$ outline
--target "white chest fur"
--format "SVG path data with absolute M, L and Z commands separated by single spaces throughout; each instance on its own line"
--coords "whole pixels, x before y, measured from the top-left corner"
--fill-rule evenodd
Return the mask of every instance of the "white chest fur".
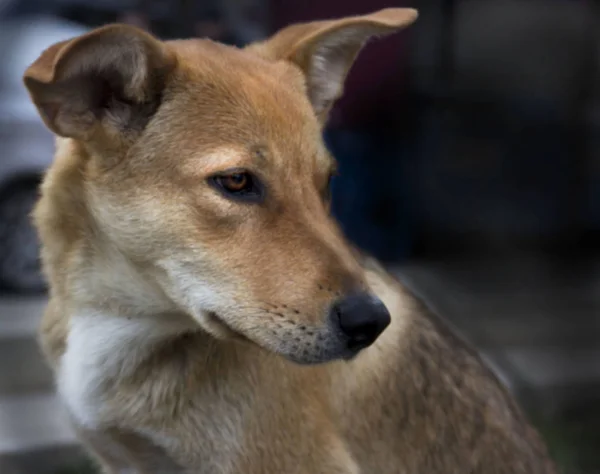
M 126 318 L 94 312 L 72 316 L 67 342 L 67 348 L 60 362 L 58 378 L 58 390 L 71 414 L 79 424 L 91 430 L 114 421 L 106 410 L 106 388 L 121 377 L 130 375 L 147 356 L 156 342 L 188 329 L 185 322 L 177 321 L 165 316 L 139 317 Z

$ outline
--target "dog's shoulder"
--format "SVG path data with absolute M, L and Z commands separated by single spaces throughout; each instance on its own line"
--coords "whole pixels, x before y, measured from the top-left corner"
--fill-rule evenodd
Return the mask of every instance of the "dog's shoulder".
M 360 372 L 379 374 L 369 376 L 370 388 L 361 390 L 372 391 L 386 409 L 381 415 L 397 421 L 396 432 L 390 435 L 402 439 L 406 426 L 411 427 L 410 436 L 405 437 L 405 443 L 415 453 L 429 449 L 450 452 L 449 446 L 455 443 L 455 450 L 468 448 L 472 453 L 461 453 L 482 469 L 490 463 L 503 467 L 498 472 L 530 472 L 553 472 L 548 454 L 537 432 L 529 426 L 528 420 L 507 389 L 468 340 L 464 339 L 448 322 L 437 315 L 426 302 L 405 286 L 401 279 L 372 259 L 367 259 L 364 264 L 375 292 L 388 304 L 392 317 L 391 332 L 385 332 L 373 346 L 380 351 L 367 350 L 365 356 L 374 353 Z M 432 459 L 411 460 L 418 466 L 430 466 L 429 472 L 437 472 L 440 466 L 448 466 L 449 460 L 440 458 L 441 465 L 428 465 Z M 363 396 L 364 401 L 374 397 Z M 406 454 L 410 461 L 410 449 Z

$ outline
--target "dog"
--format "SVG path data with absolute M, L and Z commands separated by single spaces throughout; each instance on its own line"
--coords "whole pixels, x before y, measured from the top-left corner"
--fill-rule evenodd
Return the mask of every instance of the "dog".
M 416 10 L 396 8 L 353 17 L 291 25 L 264 41 L 239 49 L 203 39 L 162 41 L 131 25 L 109 25 L 50 47 L 25 71 L 24 83 L 45 124 L 57 135 L 55 159 L 45 176 L 33 217 L 41 239 L 43 268 L 50 285 L 49 302 L 40 327 L 40 345 L 55 374 L 57 389 L 82 443 L 107 473 L 300 474 L 448 474 L 452 473 L 547 474 L 556 472 L 544 445 L 509 394 L 466 343 L 454 336 L 423 304 L 377 262 L 349 245 L 329 214 L 329 183 L 336 167 L 322 140 L 322 130 L 353 61 L 368 38 L 393 33 L 416 21 Z

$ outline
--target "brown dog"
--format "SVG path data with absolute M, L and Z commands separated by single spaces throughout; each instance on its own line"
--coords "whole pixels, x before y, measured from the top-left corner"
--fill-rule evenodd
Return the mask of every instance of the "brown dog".
M 413 296 L 374 263 L 353 252 L 328 214 L 328 181 L 335 166 L 321 139 L 323 124 L 355 56 L 369 36 L 390 33 L 415 21 L 415 10 L 390 9 L 364 16 L 290 26 L 268 40 L 241 50 L 204 40 L 162 42 L 133 27 L 112 25 L 51 47 L 25 72 L 25 83 L 46 125 L 58 135 L 56 159 L 46 177 L 34 218 L 43 242 L 43 262 L 51 287 L 50 302 L 42 324 L 41 344 L 55 371 L 59 390 L 82 440 L 109 473 L 373 474 L 554 473 L 544 447 L 504 389 L 471 351 L 444 330 Z

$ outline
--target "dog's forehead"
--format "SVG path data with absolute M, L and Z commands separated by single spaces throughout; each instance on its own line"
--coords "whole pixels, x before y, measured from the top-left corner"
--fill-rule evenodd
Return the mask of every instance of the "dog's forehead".
M 299 165 L 327 168 L 332 164 L 321 140 L 321 127 L 306 96 L 304 78 L 297 68 L 285 62 L 268 61 L 250 52 L 205 40 L 181 40 L 167 43 L 174 52 L 178 60 L 176 79 L 169 89 L 169 103 L 166 108 L 174 127 L 181 131 L 178 135 L 182 148 L 195 148 L 199 154 L 206 148 L 247 150 L 249 156 L 256 150 L 264 151 L 267 160 L 285 158 L 290 166 Z
M 294 120 L 309 124 L 318 124 L 306 95 L 304 77 L 298 69 L 285 61 L 270 61 L 260 57 L 254 53 L 207 40 L 184 40 L 169 43 L 175 52 L 178 60 L 178 88 L 182 98 L 197 107 L 211 107 L 215 113 L 253 119 L 255 125 L 280 124 Z

